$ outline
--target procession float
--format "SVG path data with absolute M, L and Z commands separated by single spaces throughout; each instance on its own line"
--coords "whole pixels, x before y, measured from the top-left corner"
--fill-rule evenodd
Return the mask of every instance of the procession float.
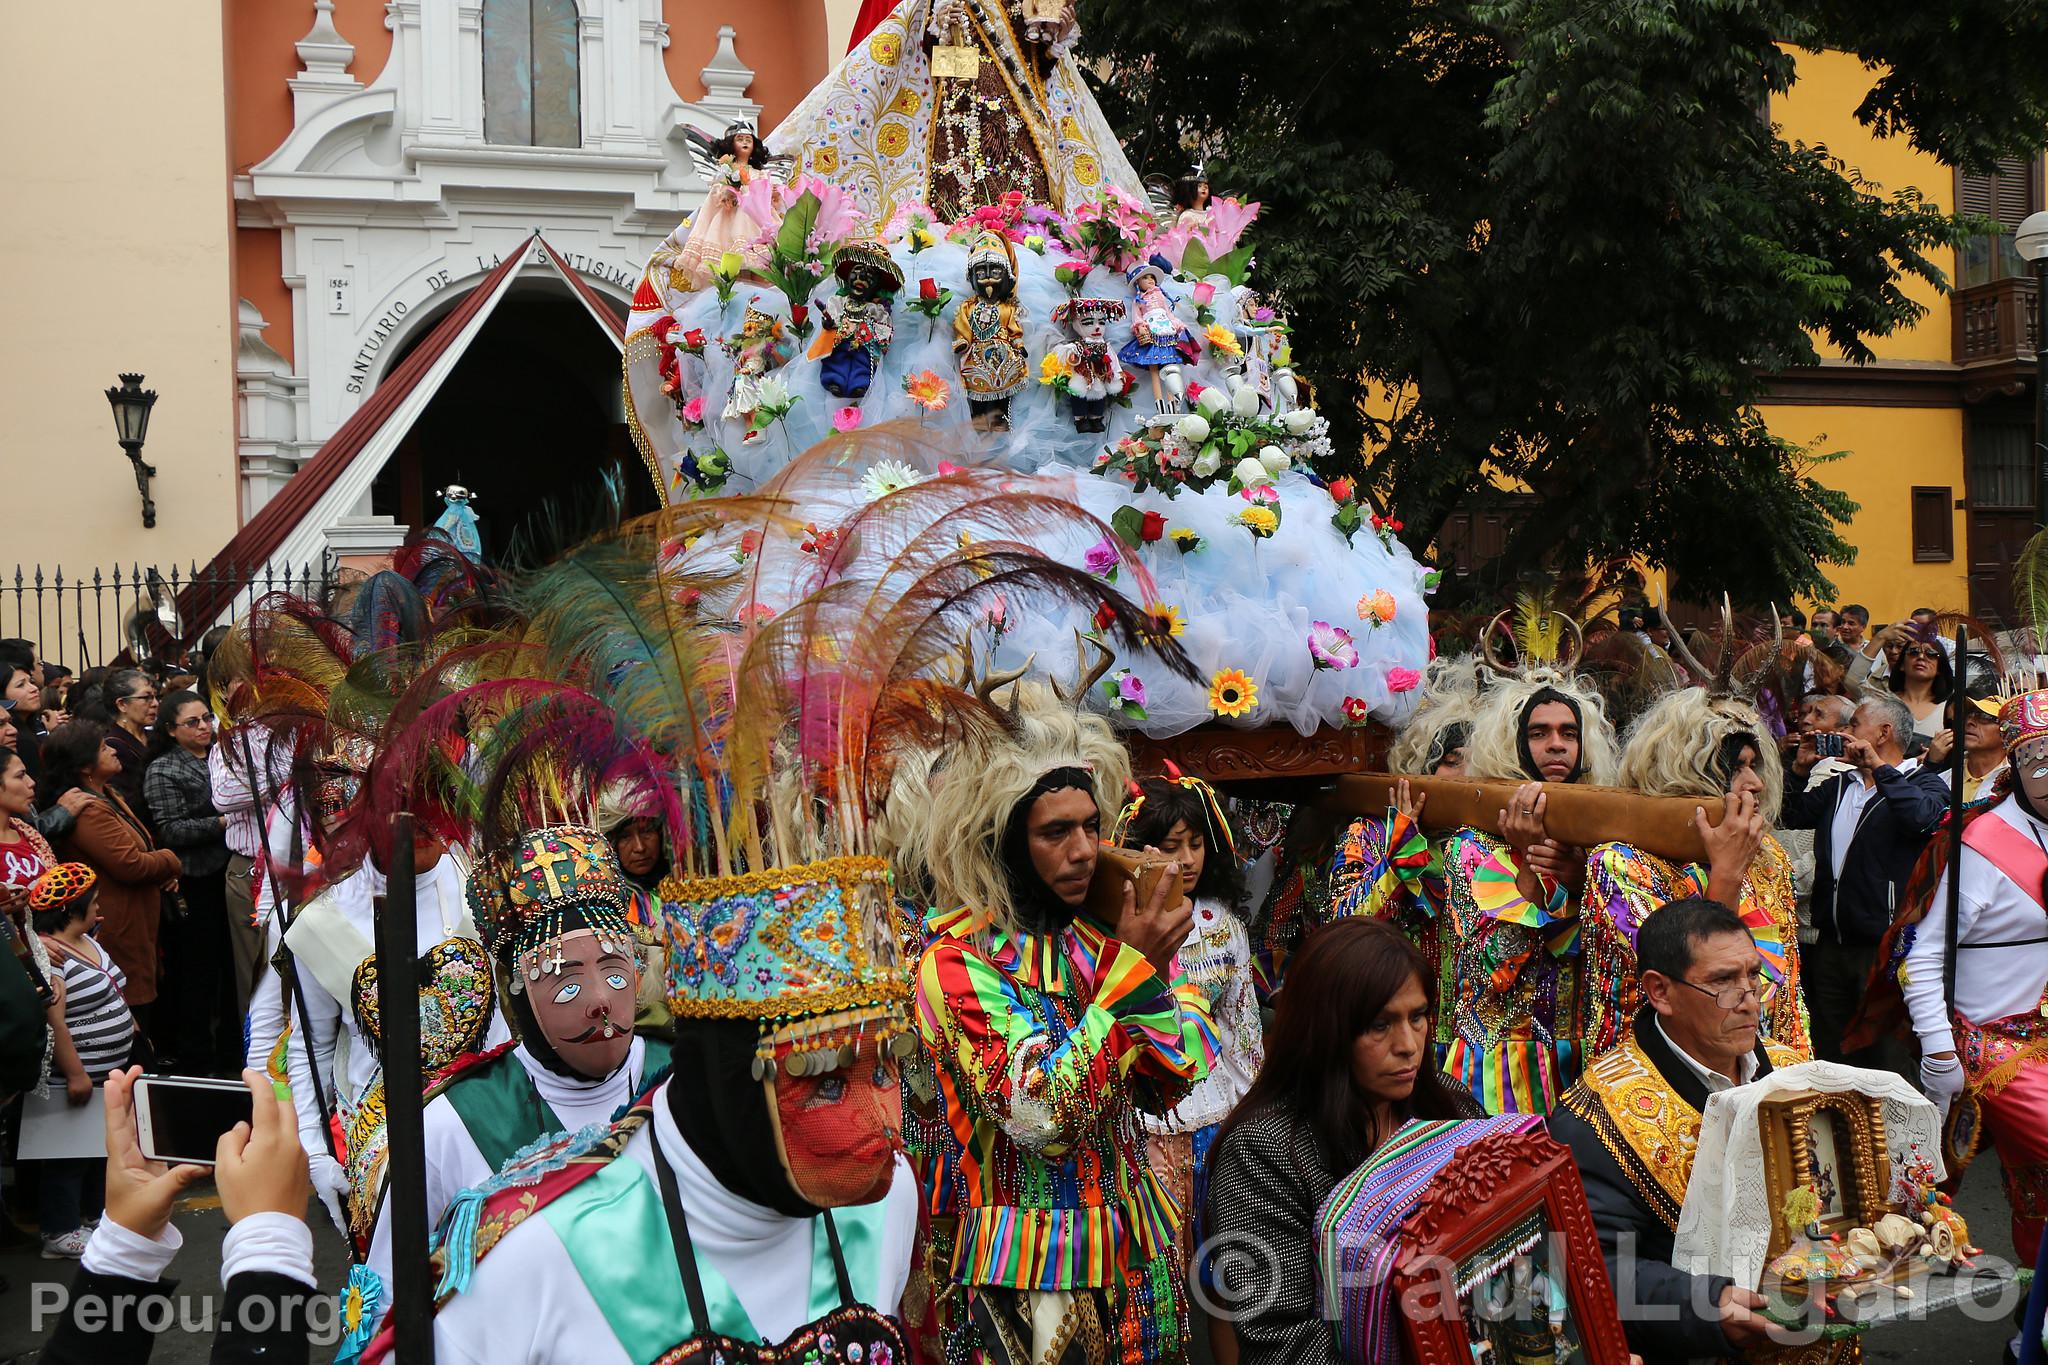
M 1329 773 L 1373 765 L 1430 655 L 1425 598 L 1434 581 L 1350 479 L 1319 476 L 1329 429 L 1294 373 L 1285 311 L 1258 291 L 1254 245 L 1260 205 L 1212 195 L 1199 165 L 1151 192 L 1130 165 L 1075 65 L 1072 11 L 1007 0 L 906 0 L 861 39 L 835 71 L 765 137 L 743 120 L 698 147 L 711 196 L 653 255 L 633 300 L 624 365 L 629 429 L 669 503 L 756 491 L 807 450 L 857 466 L 857 491 L 830 505 L 792 510 L 792 532 L 828 543 L 857 503 L 967 467 L 1006 471 L 1011 488 L 1059 498 L 1092 513 L 1094 530 L 1022 528 L 1019 539 L 1134 596 L 1196 665 L 1193 677 L 1119 655 L 1085 610 L 1021 600 L 991 610 L 969 648 L 989 672 L 1037 671 L 1112 718 L 1151 767 L 1167 756 L 1214 780 Z M 783 604 L 749 604 L 763 621 Z

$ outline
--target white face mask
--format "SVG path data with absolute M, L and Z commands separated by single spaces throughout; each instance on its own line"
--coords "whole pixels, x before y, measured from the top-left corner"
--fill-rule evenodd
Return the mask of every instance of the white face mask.
M 2040 738 L 2027 741 L 2012 751 L 2008 758 L 2017 782 L 2036 810 L 2048 810 L 2048 738 Z

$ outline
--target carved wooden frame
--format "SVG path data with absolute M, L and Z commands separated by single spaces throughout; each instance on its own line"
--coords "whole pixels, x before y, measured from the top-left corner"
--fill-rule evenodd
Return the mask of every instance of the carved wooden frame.
M 1783 1210 L 1789 1192 L 1812 1182 L 1812 1128 L 1814 1116 L 1823 1111 L 1840 1115 L 1847 1126 L 1847 1151 L 1837 1147 L 1837 1157 L 1852 1168 L 1842 1190 L 1845 1212 L 1821 1223 L 1824 1232 L 1869 1225 L 1888 1211 L 1889 1168 L 1888 1145 L 1879 1099 L 1856 1092 L 1801 1091 L 1758 1104 L 1758 1113 L 1768 1204 L 1773 1225 L 1767 1255 L 1772 1260 L 1788 1250 L 1801 1229 L 1786 1226 Z
M 1589 1365 L 1626 1365 L 1630 1353 L 1583 1185 L 1567 1147 L 1542 1133 L 1502 1133 L 1467 1146 L 1433 1178 L 1397 1237 L 1396 1266 L 1389 1287 L 1398 1314 L 1404 1359 L 1414 1365 L 1471 1365 L 1471 1344 L 1463 1315 L 1446 1297 L 1456 1295 L 1444 1268 L 1462 1265 L 1521 1220 L 1540 1210 L 1551 1235 L 1561 1240 L 1567 1301 Z

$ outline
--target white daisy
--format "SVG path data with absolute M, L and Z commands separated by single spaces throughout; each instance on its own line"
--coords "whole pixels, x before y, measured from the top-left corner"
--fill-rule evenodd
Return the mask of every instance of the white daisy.
M 861 489 L 867 501 L 872 502 L 924 481 L 925 475 L 901 461 L 882 460 L 870 467 L 861 478 Z

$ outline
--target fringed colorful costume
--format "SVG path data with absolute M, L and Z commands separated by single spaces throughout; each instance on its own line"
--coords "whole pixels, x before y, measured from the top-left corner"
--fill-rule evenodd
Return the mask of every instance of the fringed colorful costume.
M 1364 817 L 1353 821 L 1341 836 L 1330 878 L 1329 918 L 1359 916 L 1392 920 L 1424 955 L 1434 970 L 1440 970 L 1444 961 L 1440 919 L 1448 892 L 1441 856 L 1411 817 L 1390 808 L 1384 819 Z M 1449 1039 L 1439 1030 L 1438 1043 L 1446 1043 Z
M 1645 919 L 1669 901 L 1706 895 L 1709 874 L 1701 863 L 1677 864 L 1621 841 L 1599 845 L 1591 851 L 1580 915 L 1581 976 L 1585 1021 L 1583 1035 L 1588 1060 L 1619 1044 L 1642 1001 L 1636 966 L 1635 939 Z M 1789 858 L 1776 839 L 1768 834 L 1744 881 L 1738 910 L 1756 943 L 1773 990 L 1763 1003 L 1762 1035 L 1803 1058 L 1812 1055 L 1797 966 L 1796 905 Z
M 1581 971 L 1576 911 L 1560 887 L 1541 906 L 1526 899 L 1517 887 L 1519 869 L 1509 844 L 1488 832 L 1466 826 L 1446 836 L 1443 849 L 1447 907 L 1455 939 L 1442 974 L 1449 988 L 1441 1007 L 1450 1036 L 1443 1062 L 1444 1073 L 1463 1083 L 1490 1113 L 1548 1113 L 1578 1074 L 1581 1063 L 1578 995 Z
M 952 1273 L 969 1286 L 1061 1291 L 1119 1286 L 1146 1308 L 1101 1325 L 1115 1339 L 1108 1357 L 1134 1363 L 1178 1356 L 1181 1345 L 1170 1304 L 1178 1304 L 1178 1269 L 1169 1254 L 1179 1212 L 1148 1166 L 1136 1105 L 1161 1113 L 1186 1095 L 1205 1068 L 1207 1019 L 1198 989 L 1162 980 L 1137 952 L 1082 920 L 1054 934 L 985 930 L 976 944 L 975 915 L 957 910 L 933 915 L 933 941 L 920 966 L 916 999 L 919 1031 L 936 1058 L 949 1121 L 961 1144 L 961 1173 L 967 1200 L 961 1211 Z

